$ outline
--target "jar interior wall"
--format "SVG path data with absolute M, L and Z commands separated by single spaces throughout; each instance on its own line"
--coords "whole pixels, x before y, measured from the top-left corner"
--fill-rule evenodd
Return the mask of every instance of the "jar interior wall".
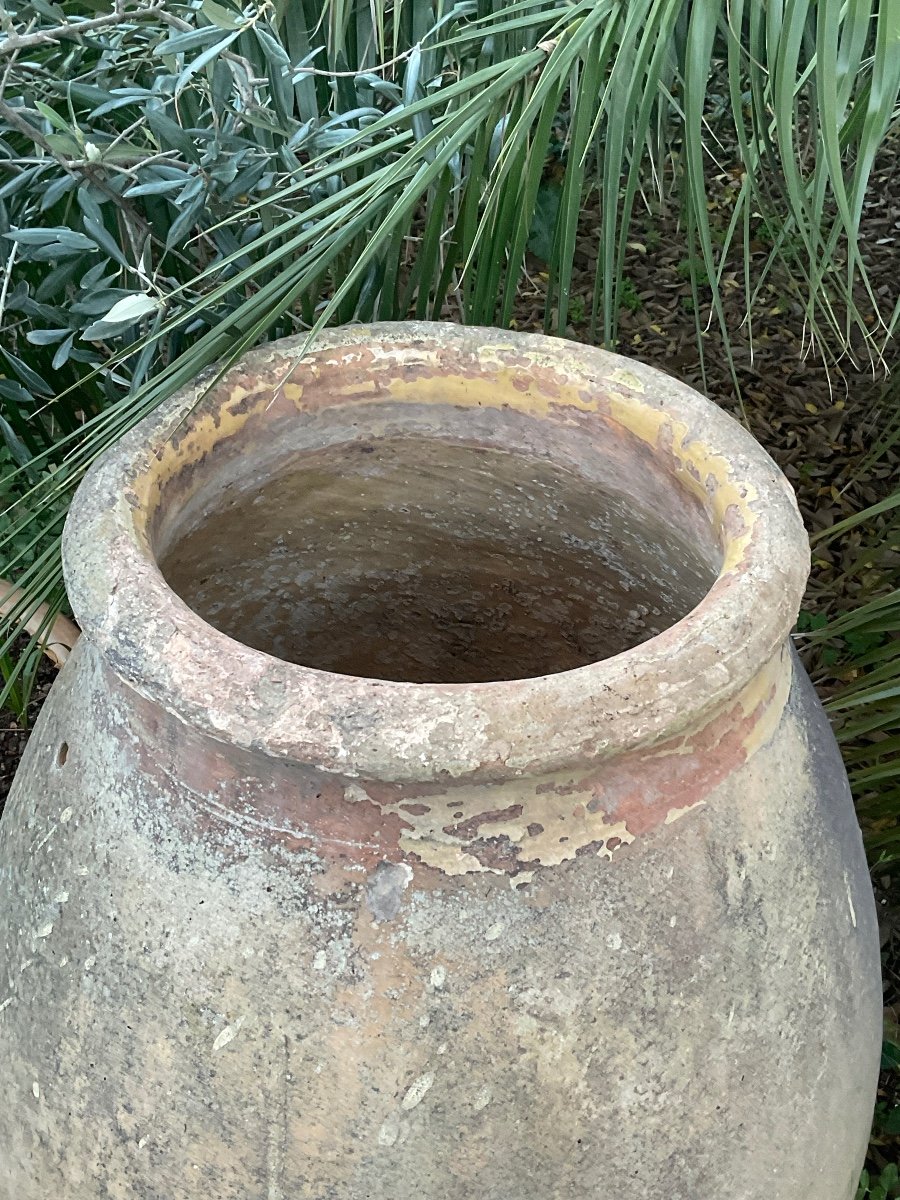
M 721 554 L 711 531 L 706 545 L 698 545 L 679 521 L 641 504 L 639 477 L 628 494 L 545 454 L 408 435 L 350 440 L 286 455 L 267 476 L 233 469 L 216 489 L 206 488 L 204 504 L 185 507 L 183 519 L 172 518 L 157 558 L 167 582 L 200 617 L 238 641 L 287 661 L 330 672 L 397 681 L 463 684 L 546 675 L 608 658 L 649 639 L 682 618 L 702 599 L 716 578 Z M 672 480 L 672 505 L 677 517 L 679 492 Z

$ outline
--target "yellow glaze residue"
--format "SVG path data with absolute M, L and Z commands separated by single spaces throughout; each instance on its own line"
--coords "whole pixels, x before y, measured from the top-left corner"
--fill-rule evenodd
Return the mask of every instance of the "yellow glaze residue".
M 790 693 L 793 675 L 792 660 L 786 645 L 751 681 L 731 702 L 738 707 L 740 715 L 736 719 L 736 723 L 747 722 L 741 740 L 743 760 L 747 761 L 769 740 L 777 728 Z M 645 759 L 666 758 L 676 754 L 685 756 L 696 752 L 696 736 L 688 733 L 677 746 L 668 741 L 656 750 L 650 749 L 645 752 Z
M 608 379 L 613 382 L 618 383 L 638 393 L 643 394 L 645 390 L 642 382 L 636 374 L 629 370 L 624 368 L 617 368 L 609 374 Z
M 676 474 L 682 484 L 708 507 L 712 503 L 712 510 L 721 527 L 729 508 L 735 508 L 741 517 L 741 533 L 725 539 L 725 555 L 722 571 L 733 569 L 743 558 L 752 537 L 752 529 L 756 516 L 751 505 L 757 494 L 747 484 L 737 485 L 732 481 L 728 462 L 702 442 L 693 438 L 687 426 L 675 421 L 662 410 L 632 399 L 609 394 L 610 414 L 614 421 L 654 448 L 661 446 L 666 438 L 671 438 L 670 450 L 677 463 Z M 711 489 L 707 486 L 710 481 L 715 486 Z
M 572 780 L 568 779 L 512 781 L 487 789 L 482 786 L 462 787 L 419 801 L 428 811 L 411 815 L 406 801 L 382 805 L 385 812 L 395 814 L 412 827 L 401 834 L 400 847 L 447 874 L 496 870 L 485 866 L 464 847 L 480 839 L 506 838 L 515 848 L 519 862 L 552 866 L 573 859 L 580 848 L 593 844 L 596 855 L 611 858 L 614 851 L 607 843 L 615 837 L 623 844 L 634 841 L 623 820 L 611 823 L 602 811 L 591 813 L 586 806 L 595 793 L 590 789 L 568 792 Z M 493 818 L 484 812 L 487 804 L 495 812 L 521 807 L 521 814 Z M 465 834 L 454 834 L 452 829 L 465 824 Z M 564 796 L 553 790 L 555 785 L 567 788 Z M 539 783 L 547 790 L 534 791 Z
M 774 735 L 789 697 L 793 676 L 793 667 L 789 646 L 785 644 L 771 662 L 765 666 L 738 696 L 737 702 L 747 720 L 755 714 L 757 719 L 750 724 L 743 740 L 744 757 L 748 759 Z
M 639 378 L 620 368 L 596 382 L 596 396 L 586 399 L 584 386 L 563 383 L 557 365 L 533 355 L 533 366 L 539 371 L 553 371 L 552 387 L 542 390 L 539 379 L 529 379 L 526 367 L 512 369 L 495 352 L 506 348 L 485 346 L 480 349 L 478 374 L 437 372 L 434 376 L 405 379 L 401 374 L 389 381 L 392 399 L 416 403 L 446 403 L 474 407 L 509 407 L 543 418 L 560 406 L 571 407 L 583 412 L 607 412 L 613 423 L 626 430 L 654 449 L 665 450 L 673 456 L 676 477 L 688 491 L 699 498 L 722 531 L 729 508 L 739 514 L 739 532 L 723 538 L 725 554 L 721 570 L 730 571 L 744 559 L 756 517 L 751 504 L 758 497 L 747 484 L 737 485 L 731 477 L 728 461 L 691 433 L 690 429 L 665 411 L 621 390 L 616 384 L 643 392 Z M 343 394 L 348 397 L 359 394 L 359 388 L 349 388 Z
M 598 412 L 654 449 L 671 457 L 674 474 L 689 492 L 699 498 L 722 534 L 729 508 L 737 515 L 732 532 L 722 537 L 725 553 L 722 571 L 733 569 L 744 558 L 756 517 L 752 505 L 757 495 L 747 486 L 734 483 L 727 461 L 664 410 L 639 398 L 644 387 L 637 375 L 618 367 L 586 388 L 584 382 L 567 382 L 558 360 L 535 353 L 524 354 L 514 343 L 481 345 L 469 373 L 463 364 L 449 370 L 438 352 L 409 351 L 409 369 L 404 371 L 404 347 L 359 344 L 324 349 L 324 358 L 302 361 L 302 371 L 327 389 L 327 398 L 335 403 L 363 401 L 378 393 L 400 402 L 497 408 L 505 406 L 543 418 L 562 408 Z M 170 447 L 133 486 L 134 494 L 151 510 L 158 501 L 160 488 L 183 466 L 201 459 L 216 443 L 231 438 L 276 401 L 303 409 L 305 386 L 291 372 L 300 362 L 277 358 L 265 364 L 259 378 L 260 400 L 246 411 L 234 411 L 249 393 L 252 376 L 230 383 L 228 374 L 213 390 L 226 397 L 212 414 L 201 410 L 188 416 L 176 451 Z M 341 366 L 357 366 L 366 359 L 370 377 L 343 382 Z M 517 355 L 517 365 L 510 365 L 508 355 Z
M 183 435 L 176 446 L 171 441 L 159 448 L 158 459 L 134 480 L 130 490 L 142 503 L 146 515 L 152 512 L 158 504 L 161 492 L 168 480 L 186 465 L 200 461 L 213 446 L 239 433 L 265 404 L 264 400 L 247 411 L 233 411 L 249 393 L 249 389 L 236 384 L 228 386 L 227 402 L 212 412 L 201 411 L 186 414 L 182 426 L 173 430 L 171 436 Z

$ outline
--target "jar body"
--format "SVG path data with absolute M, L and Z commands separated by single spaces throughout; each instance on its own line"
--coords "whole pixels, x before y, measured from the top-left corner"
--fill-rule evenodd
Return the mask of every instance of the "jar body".
M 0 827 L 0 1056 L 5 1102 L 0 1108 L 0 1195 L 5 1200 L 94 1200 L 99 1196 L 171 1200 L 313 1197 L 317 1200 L 443 1200 L 447 1197 L 546 1200 L 733 1197 L 737 1200 L 852 1200 L 865 1149 L 878 1068 L 881 1011 L 876 920 L 862 845 L 837 747 L 805 674 L 786 649 L 759 671 L 760 704 L 717 716 L 699 733 L 567 771 L 471 784 L 389 787 L 327 773 L 201 734 L 122 683 L 85 636 L 59 678 L 36 725 Z M 513 827 L 544 849 L 523 867 L 509 853 Z M 451 862 L 454 838 L 469 848 Z

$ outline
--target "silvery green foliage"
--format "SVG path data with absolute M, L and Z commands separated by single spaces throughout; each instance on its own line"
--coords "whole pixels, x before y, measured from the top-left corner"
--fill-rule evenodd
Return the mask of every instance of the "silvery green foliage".
M 242 8 L 225 0 L 186 4 L 123 3 L 117 18 L 97 28 L 93 14 L 112 16 L 106 4 L 13 3 L 6 4 L 2 27 L 25 44 L 0 56 L 0 73 L 5 71 L 0 116 L 0 262 L 4 270 L 3 335 L 0 344 L 0 434 L 20 464 L 74 431 L 110 401 L 136 389 L 249 298 L 245 279 L 229 291 L 227 279 L 260 262 L 252 287 L 263 287 L 278 269 L 264 259 L 278 246 L 278 235 L 261 243 L 261 235 L 356 180 L 359 172 L 341 173 L 342 147 L 352 141 L 348 154 L 367 146 L 366 128 L 390 114 L 401 110 L 435 82 L 425 74 L 438 64 L 429 53 L 407 53 L 397 65 L 394 81 L 369 69 L 380 64 L 368 3 L 346 22 L 338 45 L 315 0 Z M 475 3 L 460 3 L 438 16 L 429 4 L 415 6 L 422 35 L 457 26 L 475 11 Z M 314 320 L 317 290 L 310 287 L 269 331 L 275 337 Z M 309 162 L 327 153 L 332 173 L 301 187 Z M 176 329 L 157 337 L 167 317 L 191 308 L 193 314 Z M 417 134 L 428 132 L 428 114 L 413 114 Z M 118 350 L 134 344 L 134 354 L 112 361 Z M 74 34 L 81 19 L 93 26 L 79 37 Z
M 900 309 L 870 327 L 855 301 L 868 285 L 856 234 L 874 156 L 892 124 L 900 88 L 894 3 L 800 0 L 785 10 L 734 0 L 264 0 L 242 8 L 238 0 L 78 0 L 13 0 L 0 11 L 0 261 L 4 266 L 0 401 L 21 453 L 57 452 L 60 436 L 78 436 L 107 405 L 136 399 L 124 422 L 214 362 L 259 340 L 332 321 L 442 315 L 449 297 L 456 315 L 471 323 L 508 324 L 528 249 L 549 264 L 545 328 L 564 332 L 570 308 L 579 213 L 589 192 L 600 210 L 590 336 L 614 346 L 626 282 L 622 262 L 638 198 L 658 186 L 683 209 L 684 249 L 693 285 L 711 288 L 712 315 L 729 345 L 719 280 L 731 247 L 745 258 L 744 287 L 748 311 L 775 262 L 796 281 L 813 344 L 836 354 L 854 337 L 877 359 Z M 706 171 L 716 159 L 710 121 L 725 122 L 742 179 L 721 245 L 712 241 Z M 749 257 L 747 232 L 761 216 L 778 236 L 762 268 Z M 560 172 L 549 191 L 542 176 L 561 112 Z M 820 153 L 807 155 L 812 116 L 822 133 Z

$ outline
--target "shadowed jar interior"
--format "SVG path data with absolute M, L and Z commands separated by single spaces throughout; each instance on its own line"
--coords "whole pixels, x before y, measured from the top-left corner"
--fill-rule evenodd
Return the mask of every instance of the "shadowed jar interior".
M 687 614 L 711 588 L 721 564 L 721 552 L 711 527 L 705 543 L 696 544 L 633 496 L 613 489 L 554 458 L 445 439 L 407 435 L 349 441 L 296 453 L 272 463 L 269 478 L 231 473 L 214 495 L 205 512 L 190 505 L 173 523 L 158 554 L 167 581 L 196 613 L 230 637 L 289 662 L 341 674 L 408 682 L 469 683 L 553 674 L 607 658 L 651 638 Z M 672 479 L 672 505 L 685 505 Z

